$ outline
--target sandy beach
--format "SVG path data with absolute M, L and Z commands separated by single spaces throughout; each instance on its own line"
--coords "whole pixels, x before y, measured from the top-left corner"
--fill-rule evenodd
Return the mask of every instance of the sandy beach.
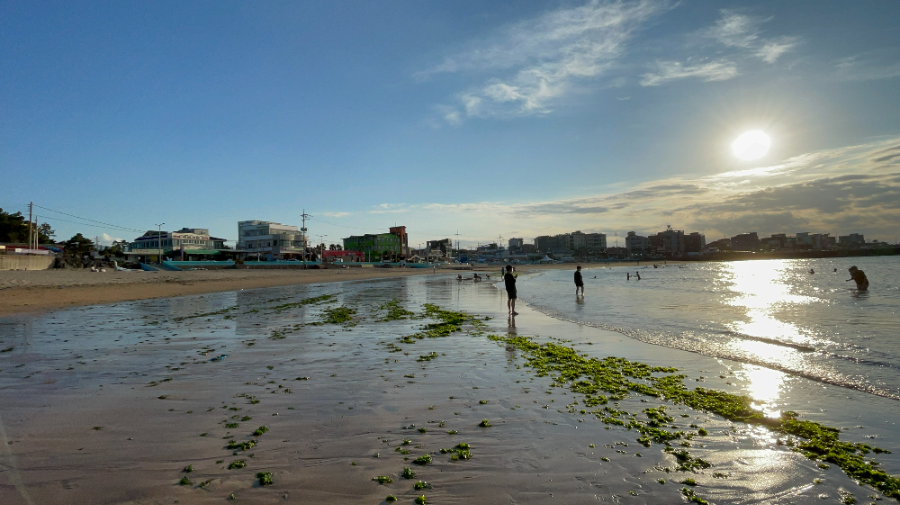
M 4 505 L 81 503 L 100 504 L 211 503 L 232 499 L 249 503 L 386 503 L 389 495 L 409 504 L 424 494 L 428 503 L 680 503 L 694 496 L 715 503 L 826 503 L 881 493 L 858 484 L 835 465 L 821 464 L 776 442 L 785 435 L 640 393 L 630 393 L 603 405 L 594 405 L 554 373 L 546 374 L 512 338 L 559 344 L 600 360 L 612 354 L 654 366 L 679 367 L 688 385 L 702 377 L 705 387 L 741 394 L 741 386 L 728 362 L 640 343 L 613 332 L 564 323 L 523 306 L 515 320 L 506 319 L 505 296 L 490 283 L 457 282 L 451 272 L 429 276 L 299 285 L 127 302 L 0 319 L 0 500 Z M 614 417 L 646 424 L 660 407 L 672 432 L 681 431 L 673 450 L 613 421 Z M 867 395 L 851 392 L 843 401 L 850 411 L 864 412 Z M 803 414 L 823 422 L 836 420 L 809 404 Z M 865 429 L 892 444 L 891 425 Z M 704 465 L 686 470 L 678 450 Z M 886 469 L 897 470 L 896 457 L 877 455 Z M 859 418 L 837 419 L 839 429 L 852 430 Z M 875 412 L 870 418 L 890 418 L 898 412 Z M 453 312 L 429 311 L 424 302 Z

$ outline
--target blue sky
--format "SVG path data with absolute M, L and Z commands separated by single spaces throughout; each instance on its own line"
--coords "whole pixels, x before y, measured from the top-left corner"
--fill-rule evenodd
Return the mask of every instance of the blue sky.
M 341 237 L 406 224 L 413 244 L 459 234 L 463 244 L 580 230 L 622 234 L 675 228 L 706 233 L 709 240 L 746 231 L 851 233 L 893 242 L 900 238 L 900 34 L 900 4 L 891 0 L 859 2 L 644 1 L 612 2 L 222 2 L 64 2 L 4 1 L 0 10 L 0 208 L 16 212 L 33 200 L 63 239 L 75 233 L 129 239 L 163 221 L 166 228 L 207 227 L 217 236 L 236 239 L 237 220 L 261 219 L 299 225 L 303 208 L 315 217 L 307 224 L 313 239 L 336 243 Z M 743 162 L 732 155 L 729 144 L 746 130 L 762 130 L 772 138 L 772 149 L 761 159 Z

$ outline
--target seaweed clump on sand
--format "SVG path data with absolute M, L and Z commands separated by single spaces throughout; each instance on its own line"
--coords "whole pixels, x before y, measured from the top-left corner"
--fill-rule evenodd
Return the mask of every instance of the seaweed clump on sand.
M 319 324 L 341 324 L 352 325 L 353 321 L 353 316 L 358 312 L 354 309 L 342 306 L 340 307 L 323 309 L 322 318 Z
M 890 451 L 860 443 L 843 442 L 839 438 L 839 430 L 811 421 L 796 420 L 797 414 L 785 411 L 780 418 L 770 418 L 751 407 L 752 400 L 748 397 L 705 388 L 688 389 L 684 384 L 685 374 L 676 374 L 677 368 L 657 367 L 616 357 L 592 358 L 579 354 L 575 349 L 550 342 L 540 344 L 527 337 L 516 336 L 506 337 L 490 335 L 490 339 L 521 350 L 529 368 L 539 377 L 550 376 L 555 387 L 564 387 L 584 395 L 583 404 L 588 407 L 605 406 L 589 411 L 603 422 L 632 429 L 643 435 L 637 440 L 648 447 L 652 442 L 664 444 L 667 452 L 672 453 L 679 462 L 678 471 L 696 471 L 711 466 L 708 462 L 691 456 L 686 450 L 675 451 L 670 444 L 673 440 L 692 438 L 693 434 L 664 429 L 675 420 L 665 412 L 664 406 L 644 410 L 646 421 L 624 411 L 606 406 L 610 400 L 620 401 L 633 394 L 645 395 L 718 415 L 731 421 L 764 426 L 773 431 L 803 439 L 796 443 L 789 441 L 788 445 L 808 458 L 838 465 L 848 476 L 877 489 L 886 496 L 900 500 L 900 478 L 894 477 L 877 467 L 877 463 L 864 460 L 868 452 L 885 453 Z M 689 489 L 686 498 L 697 503 L 706 503 Z M 700 436 L 707 432 L 698 430 Z
M 302 299 L 296 302 L 291 302 L 278 305 L 269 308 L 276 313 L 280 313 L 287 310 L 298 308 L 310 305 L 318 305 L 335 301 L 336 297 L 333 293 L 320 296 Z
M 380 306 L 378 309 L 388 311 L 382 321 L 387 322 L 398 320 L 408 319 L 415 315 L 414 312 L 404 309 L 400 304 L 400 299 L 394 298 Z
M 419 332 L 401 338 L 400 342 L 410 344 L 415 343 L 415 339 L 436 338 L 446 337 L 461 330 L 463 324 L 469 323 L 479 329 L 485 327 L 484 323 L 472 316 L 463 312 L 444 310 L 433 304 L 423 304 L 424 310 L 421 316 L 437 320 L 435 322 L 426 324 L 421 328 Z

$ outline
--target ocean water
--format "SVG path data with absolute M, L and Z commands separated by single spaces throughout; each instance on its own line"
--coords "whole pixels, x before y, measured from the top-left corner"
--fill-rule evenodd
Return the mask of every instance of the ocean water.
M 558 319 L 615 331 L 640 341 L 751 364 L 824 383 L 865 392 L 887 398 L 900 399 L 900 256 L 881 257 L 751 261 L 674 265 L 650 264 L 632 268 L 585 265 L 585 297 L 575 297 L 573 270 L 548 270 L 519 281 L 519 297 L 531 306 Z M 866 272 L 871 284 L 867 292 L 856 291 L 854 282 L 846 282 L 851 264 Z

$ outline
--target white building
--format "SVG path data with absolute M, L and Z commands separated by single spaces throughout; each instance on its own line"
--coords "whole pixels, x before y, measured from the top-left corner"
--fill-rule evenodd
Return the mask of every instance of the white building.
M 308 245 L 307 236 L 295 226 L 285 225 L 278 223 L 256 220 L 238 221 L 238 242 L 237 249 L 245 251 L 249 257 L 257 256 L 269 259 L 281 259 L 299 257 L 304 253 Z
M 126 255 L 143 262 L 153 256 L 158 259 L 159 253 L 168 258 L 203 259 L 218 254 L 224 247 L 225 239 L 210 236 L 208 229 L 192 228 L 184 228 L 175 232 L 149 230 L 127 246 Z

